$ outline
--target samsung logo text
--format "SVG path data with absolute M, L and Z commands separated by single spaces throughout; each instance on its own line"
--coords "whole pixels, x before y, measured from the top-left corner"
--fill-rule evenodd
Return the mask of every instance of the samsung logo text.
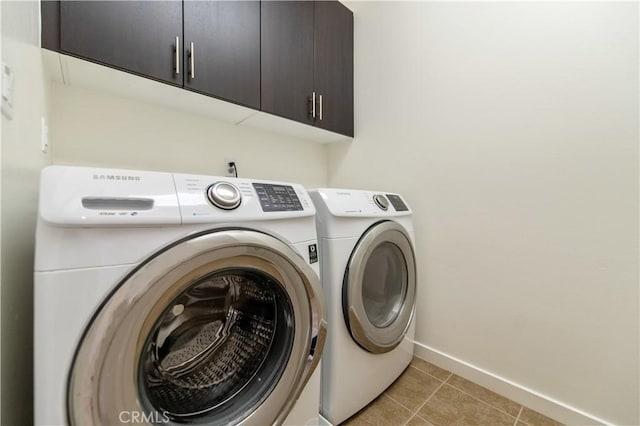
M 140 176 L 130 175 L 104 175 L 94 174 L 93 177 L 94 180 L 118 181 L 140 181 L 141 177 Z

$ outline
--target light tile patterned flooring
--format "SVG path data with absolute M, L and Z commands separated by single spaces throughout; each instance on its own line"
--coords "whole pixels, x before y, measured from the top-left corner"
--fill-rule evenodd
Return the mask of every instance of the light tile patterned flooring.
M 382 395 L 341 425 L 346 426 L 442 426 L 446 425 L 493 426 L 560 426 L 560 423 L 465 379 L 414 356 L 410 365 L 405 371 Z

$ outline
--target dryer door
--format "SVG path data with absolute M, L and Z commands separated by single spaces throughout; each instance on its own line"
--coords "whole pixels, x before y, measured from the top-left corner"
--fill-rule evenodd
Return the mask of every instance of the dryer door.
M 319 361 L 326 334 L 325 303 L 317 275 L 295 251 L 278 239 L 255 231 L 232 229 L 194 236 L 170 246 L 146 261 L 123 280 L 101 306 L 81 340 L 69 378 L 68 403 L 69 422 L 74 425 L 109 425 L 125 423 L 278 424 L 285 419 Z
M 416 284 L 416 272 L 414 251 L 409 238 L 404 229 L 395 222 L 385 221 L 377 224 L 367 230 L 357 244 L 348 263 L 343 284 L 343 309 L 346 323 L 354 340 L 365 349 L 373 353 L 382 353 L 390 351 L 400 343 L 408 331 L 414 312 Z

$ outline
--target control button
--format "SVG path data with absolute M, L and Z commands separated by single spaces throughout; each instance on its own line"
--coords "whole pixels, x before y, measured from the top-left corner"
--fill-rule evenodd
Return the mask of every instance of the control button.
M 387 199 L 384 195 L 378 194 L 376 194 L 373 198 L 374 201 L 379 208 L 385 211 L 388 210 L 389 203 Z
M 227 210 L 232 210 L 238 207 L 241 202 L 241 196 L 240 192 L 236 186 L 228 182 L 220 181 L 208 187 L 207 196 L 210 202 L 216 207 Z

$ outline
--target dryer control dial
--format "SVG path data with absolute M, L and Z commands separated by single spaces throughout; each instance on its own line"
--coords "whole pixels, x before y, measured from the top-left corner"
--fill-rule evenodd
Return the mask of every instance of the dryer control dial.
M 389 202 L 385 196 L 381 194 L 378 194 L 374 195 L 373 199 L 376 205 L 381 209 L 385 211 L 388 210 Z
M 207 190 L 207 196 L 210 202 L 215 206 L 221 209 L 228 210 L 232 210 L 238 207 L 241 202 L 241 194 L 239 189 L 231 183 L 223 181 L 212 184 Z

